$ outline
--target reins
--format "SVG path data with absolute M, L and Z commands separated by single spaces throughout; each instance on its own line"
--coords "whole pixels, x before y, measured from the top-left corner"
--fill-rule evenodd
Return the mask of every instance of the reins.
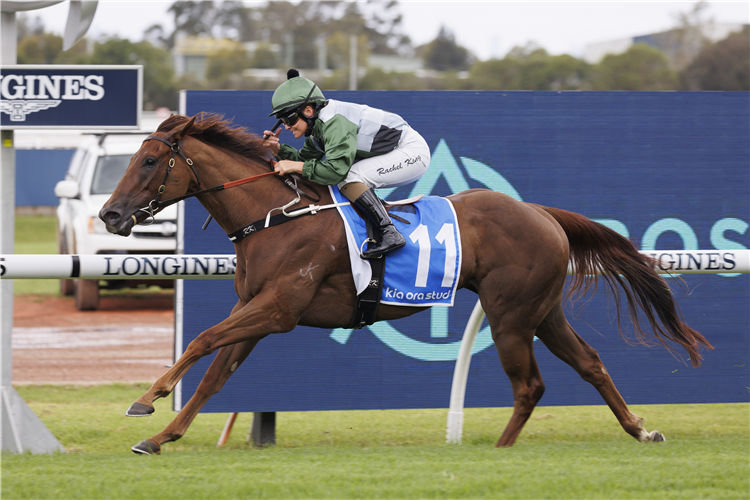
M 192 160 L 181 151 L 179 141 L 172 143 L 163 138 L 151 135 L 142 141 L 157 140 L 167 145 L 171 151 L 171 155 L 164 179 L 158 190 L 154 199 L 146 206 L 137 210 L 144 212 L 153 220 L 157 210 L 189 198 L 212 192 L 217 192 L 229 188 L 238 186 L 267 177 L 280 175 L 275 171 L 271 171 L 226 183 L 163 201 L 159 200 L 166 189 L 167 179 L 171 177 L 171 172 L 176 163 L 175 157 L 178 153 L 191 169 L 195 176 L 199 187 L 201 182 Z M 280 209 L 286 214 L 285 209 L 297 202 L 303 196 L 314 202 L 320 201 L 320 195 L 314 187 L 306 183 L 307 188 L 315 193 L 317 199 L 310 196 L 298 188 L 296 179 L 283 178 L 283 182 L 297 193 L 297 199 Z M 134 225 L 139 223 L 134 213 L 133 215 Z M 211 219 L 210 215 L 203 227 L 204 230 Z M 268 216 L 265 224 L 268 225 Z

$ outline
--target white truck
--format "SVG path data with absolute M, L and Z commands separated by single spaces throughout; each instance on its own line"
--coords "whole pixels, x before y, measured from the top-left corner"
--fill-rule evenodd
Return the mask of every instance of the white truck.
M 56 212 L 58 223 L 57 231 L 58 249 L 60 254 L 172 254 L 176 251 L 177 213 L 175 206 L 169 207 L 159 214 L 153 224 L 135 226 L 130 237 L 126 238 L 108 233 L 103 222 L 98 217 L 98 213 L 121 179 L 132 157 L 140 147 L 147 134 L 143 133 L 122 133 L 118 132 L 87 135 L 74 153 L 64 180 L 58 182 L 55 188 L 55 195 L 61 199 Z M 61 293 L 65 295 L 75 295 L 75 305 L 80 310 L 96 310 L 99 305 L 99 289 L 104 288 L 109 289 L 157 286 L 168 288 L 174 287 L 174 280 L 82 280 L 61 280 Z

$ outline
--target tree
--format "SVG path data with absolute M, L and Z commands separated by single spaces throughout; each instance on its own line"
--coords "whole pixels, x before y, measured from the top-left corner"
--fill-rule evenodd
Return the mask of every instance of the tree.
M 520 47 L 515 47 L 501 60 L 495 59 L 474 64 L 470 71 L 470 78 L 473 89 L 502 90 L 578 90 L 585 86 L 590 67 L 586 62 L 568 55 L 551 56 L 544 49 L 533 43 Z
M 417 77 L 412 73 L 403 73 L 391 72 L 387 73 L 378 68 L 371 68 L 358 83 L 358 89 L 363 90 L 427 90 L 427 84 L 424 80 Z
M 62 37 L 49 33 L 43 33 L 41 34 L 30 34 L 21 39 L 18 43 L 17 50 L 17 58 L 18 64 L 53 64 L 62 52 Z
M 591 66 L 583 60 L 565 54 L 554 56 L 547 56 L 544 61 L 544 65 L 540 68 L 532 67 L 529 72 L 529 78 L 530 88 L 541 90 L 580 90 L 585 88 L 588 75 L 590 72 Z
M 158 48 L 146 41 L 134 43 L 128 40 L 114 37 L 100 43 L 95 44 L 93 53 L 90 58 L 90 64 L 115 65 L 123 65 L 134 64 L 143 65 L 143 105 L 145 110 L 152 110 L 163 106 L 176 110 L 178 103 L 177 89 L 175 85 L 175 74 L 170 52 L 164 49 Z
M 238 44 L 237 47 L 221 49 L 210 57 L 208 61 L 207 72 L 207 78 L 209 82 L 209 88 L 232 88 L 233 85 L 229 84 L 232 75 L 239 74 L 244 69 L 250 67 L 252 59 L 248 51 Z
M 522 63 L 520 60 L 507 56 L 503 59 L 493 59 L 475 63 L 471 68 L 469 72 L 469 79 L 472 83 L 472 87 L 477 90 L 513 90 L 518 89 L 518 83 L 522 69 Z
M 171 49 L 175 44 L 177 32 L 190 36 L 223 37 L 244 42 L 254 41 L 283 46 L 285 51 L 289 42 L 293 44 L 291 62 L 299 68 L 314 68 L 318 66 L 317 40 L 339 34 L 347 39 L 351 35 L 365 38 L 367 50 L 380 54 L 411 53 L 411 44 L 409 38 L 400 32 L 402 19 L 398 11 L 398 2 L 393 0 L 386 2 L 370 0 L 366 2 L 322 1 L 271 1 L 257 7 L 246 7 L 243 2 L 226 0 L 222 2 L 176 1 L 168 9 L 174 19 L 175 30 L 169 34 L 162 25 L 151 26 L 144 33 L 144 37 L 151 42 Z M 263 57 L 264 64 L 268 65 L 269 57 Z
M 279 59 L 278 54 L 268 42 L 262 42 L 257 45 L 253 55 L 250 67 L 265 69 L 276 68 L 279 64 Z
M 456 43 L 454 34 L 442 25 L 436 39 L 426 45 L 422 50 L 425 66 L 430 69 L 438 71 L 459 71 L 469 69 L 472 57 L 468 50 Z
M 337 31 L 330 36 L 326 41 L 327 49 L 327 66 L 332 69 L 348 69 L 350 64 L 350 56 L 351 44 L 350 35 Z M 360 35 L 357 39 L 357 62 L 358 66 L 366 66 L 369 55 L 367 35 Z
M 586 62 L 565 54 L 557 56 L 550 56 L 546 50 L 532 42 L 523 47 L 514 47 L 506 57 L 517 61 L 519 68 L 515 75 L 515 79 L 510 82 L 513 88 L 520 90 L 575 90 L 581 88 L 590 68 Z
M 730 34 L 727 38 L 705 48 L 682 74 L 683 88 L 687 90 L 750 91 L 750 31 L 747 26 L 741 32 Z
M 17 15 L 17 22 L 16 26 L 17 34 L 17 41 L 21 41 L 24 37 L 35 35 L 43 35 L 45 32 L 43 21 L 39 15 L 32 19 L 26 12 L 19 12 Z
M 63 52 L 62 47 L 62 37 L 54 34 L 44 32 L 43 25 L 41 30 L 37 29 L 25 31 L 26 35 L 18 41 L 17 50 L 17 58 L 18 64 L 87 64 L 88 60 L 87 47 L 90 41 L 87 39 L 75 45 L 67 51 Z
M 698 0 L 688 13 L 676 13 L 677 27 L 669 33 L 670 40 L 665 45 L 668 49 L 667 55 L 675 69 L 682 70 L 710 43 L 704 33 L 709 26 L 713 23 L 713 19 L 704 19 L 704 12 L 710 7 L 705 0 Z
M 592 89 L 597 90 L 674 90 L 679 88 L 679 76 L 670 66 L 667 57 L 659 50 L 648 45 L 639 43 L 632 46 L 624 53 L 616 55 L 609 54 L 598 64 L 593 68 L 591 81 Z
M 368 50 L 373 53 L 388 55 L 398 54 L 408 56 L 414 54 L 409 37 L 401 33 L 402 25 L 402 16 L 398 10 L 398 2 L 394 0 L 385 2 L 376 0 L 367 0 L 367 2 L 318 2 L 322 5 L 339 6 L 343 4 L 345 7 L 341 16 L 329 15 L 327 21 L 324 17 L 322 22 L 326 25 L 323 33 L 332 33 L 339 31 L 349 35 L 364 35 L 368 41 Z

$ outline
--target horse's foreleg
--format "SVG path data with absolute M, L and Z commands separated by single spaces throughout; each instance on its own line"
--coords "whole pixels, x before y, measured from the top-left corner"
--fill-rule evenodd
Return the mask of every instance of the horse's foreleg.
M 154 412 L 153 402 L 170 394 L 178 382 L 198 360 L 222 347 L 250 340 L 256 341 L 270 333 L 290 331 L 295 325 L 297 316 L 279 311 L 279 304 L 285 303 L 271 291 L 257 296 L 251 301 L 241 307 L 236 306 L 231 315 L 225 320 L 200 334 L 189 344 L 181 357 L 163 376 L 158 379 L 146 393 L 133 403 L 126 413 L 127 416 L 146 416 Z
M 159 433 L 132 447 L 133 452 L 144 454 L 159 454 L 163 443 L 179 440 L 185 433 L 193 420 L 208 400 L 221 389 L 229 378 L 243 362 L 261 339 L 260 337 L 220 349 L 197 388 L 195 393 L 180 411 L 175 419 Z
M 536 335 L 553 354 L 574 368 L 579 375 L 596 388 L 614 414 L 625 431 L 640 441 L 665 441 L 664 436 L 657 431 L 647 432 L 643 425 L 643 419 L 632 413 L 618 391 L 598 355 L 597 351 L 590 346 L 578 335 L 565 318 L 561 303 L 558 303 L 539 326 Z

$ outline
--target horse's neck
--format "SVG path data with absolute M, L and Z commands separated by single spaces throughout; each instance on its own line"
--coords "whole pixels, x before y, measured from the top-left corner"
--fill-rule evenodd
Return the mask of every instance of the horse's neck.
M 271 176 L 236 187 L 221 190 L 199 196 L 199 200 L 225 232 L 230 233 L 250 222 L 264 217 L 269 210 L 287 203 L 291 200 L 289 190 Z M 200 189 L 205 189 L 271 171 L 262 161 L 251 160 L 218 148 L 204 146 L 193 158 L 202 183 Z M 286 197 L 290 200 L 283 201 Z

